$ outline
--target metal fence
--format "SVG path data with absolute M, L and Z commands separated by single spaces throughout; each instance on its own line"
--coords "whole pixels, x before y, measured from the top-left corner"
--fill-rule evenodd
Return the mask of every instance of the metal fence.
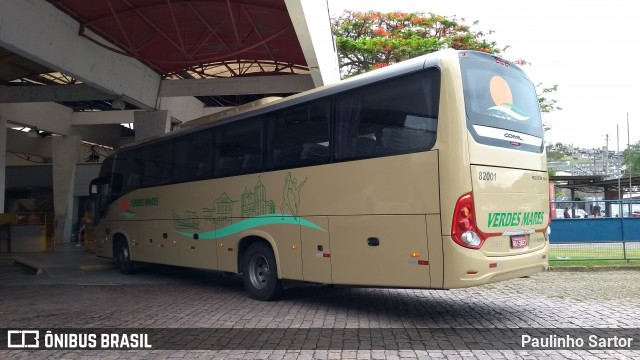
M 613 260 L 640 260 L 640 199 L 630 199 L 632 200 L 584 201 L 559 201 L 551 203 L 551 231 L 550 240 L 551 246 L 550 261 Z

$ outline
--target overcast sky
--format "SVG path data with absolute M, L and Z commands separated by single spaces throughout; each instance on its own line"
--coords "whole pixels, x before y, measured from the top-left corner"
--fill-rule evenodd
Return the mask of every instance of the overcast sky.
M 558 91 L 554 96 L 563 109 L 543 116 L 543 120 L 553 128 L 546 135 L 545 142 L 560 142 L 588 148 L 605 146 L 605 136 L 609 134 L 609 149 L 616 150 L 616 125 L 619 125 L 620 151 L 627 147 L 627 112 L 629 117 L 631 144 L 640 141 L 640 64 L 638 53 L 638 31 L 636 24 L 640 15 L 640 11 L 635 9 L 634 1 L 622 0 L 535 0 L 506 1 L 494 0 L 328 0 L 331 14 L 339 14 L 344 10 L 415 11 L 430 12 L 451 17 L 465 18 L 469 24 L 476 20 L 480 22 L 472 29 L 496 31 L 487 38 L 496 41 L 499 47 L 511 46 L 502 56 L 510 60 L 522 58 L 530 62 L 524 69 L 535 84 L 541 83 L 548 87 L 558 84 Z

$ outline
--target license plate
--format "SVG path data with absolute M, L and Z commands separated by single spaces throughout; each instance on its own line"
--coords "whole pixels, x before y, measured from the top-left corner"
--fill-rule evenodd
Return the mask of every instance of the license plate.
M 512 248 L 522 248 L 527 246 L 527 240 L 526 235 L 517 235 L 515 236 L 511 236 Z

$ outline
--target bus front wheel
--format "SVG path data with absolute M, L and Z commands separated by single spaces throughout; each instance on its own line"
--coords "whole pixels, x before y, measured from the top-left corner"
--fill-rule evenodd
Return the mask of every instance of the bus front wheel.
M 134 265 L 131 259 L 129 248 L 125 241 L 119 241 L 116 247 L 115 253 L 116 255 L 116 263 L 119 271 L 124 274 L 129 274 L 133 273 L 134 269 Z
M 247 250 L 243 258 L 243 282 L 246 289 L 250 296 L 255 299 L 265 301 L 273 300 L 279 297 L 282 291 L 282 285 L 277 276 L 277 268 L 273 252 L 269 246 L 264 243 L 259 242 L 251 245 Z

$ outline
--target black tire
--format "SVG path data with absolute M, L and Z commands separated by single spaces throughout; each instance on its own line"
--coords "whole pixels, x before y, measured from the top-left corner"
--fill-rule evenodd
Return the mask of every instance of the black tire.
M 276 299 L 282 294 L 282 284 L 277 275 L 277 268 L 274 254 L 271 248 L 264 243 L 259 242 L 250 245 L 243 257 L 243 262 L 242 267 L 243 271 L 242 275 L 244 286 L 251 298 L 263 301 L 268 301 Z
M 118 269 L 121 273 L 126 274 L 131 274 L 134 272 L 135 268 L 133 261 L 131 259 L 129 248 L 126 241 L 119 240 L 115 247 L 115 258 Z

